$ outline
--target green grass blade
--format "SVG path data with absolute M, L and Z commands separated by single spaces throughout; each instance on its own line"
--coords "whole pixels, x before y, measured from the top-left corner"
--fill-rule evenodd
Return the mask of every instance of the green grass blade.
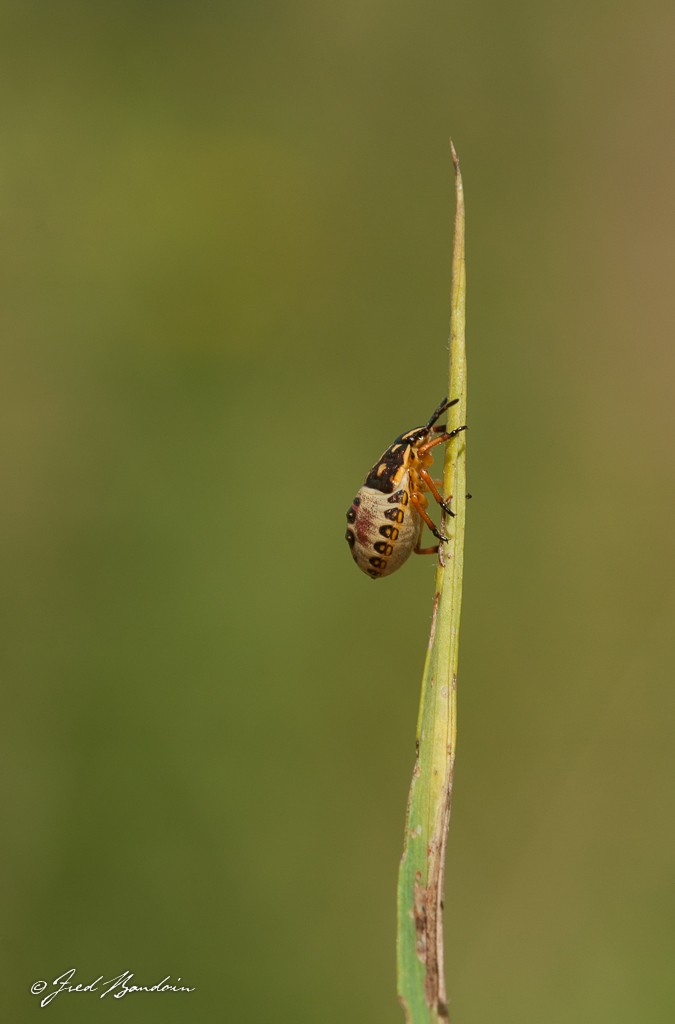
M 443 957 L 443 895 L 446 840 L 450 815 L 456 741 L 456 690 L 463 565 L 466 481 L 466 431 L 447 443 L 444 473 L 445 494 L 452 494 L 456 518 L 445 520 L 444 529 L 450 540 L 441 547 L 435 585 L 431 631 L 423 675 L 417 731 L 417 753 L 408 800 L 403 853 L 399 872 L 397 918 L 398 993 L 408 1024 L 434 1024 L 448 1020 Z M 452 269 L 449 397 L 461 399 L 448 413 L 448 429 L 466 423 L 464 202 L 462 180 L 456 154 L 451 142 L 455 176 L 456 203 Z

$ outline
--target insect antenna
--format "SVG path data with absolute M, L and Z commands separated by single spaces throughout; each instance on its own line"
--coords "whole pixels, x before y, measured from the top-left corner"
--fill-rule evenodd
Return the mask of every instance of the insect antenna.
M 432 427 L 443 413 L 449 408 L 459 402 L 459 399 L 455 399 L 451 401 L 446 397 L 442 401 L 431 416 L 426 425 L 429 430 Z

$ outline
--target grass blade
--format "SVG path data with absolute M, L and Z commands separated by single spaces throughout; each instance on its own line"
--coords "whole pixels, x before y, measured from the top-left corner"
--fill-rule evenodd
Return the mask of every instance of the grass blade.
M 441 546 L 435 584 L 431 630 L 423 675 L 417 730 L 416 758 L 408 800 L 403 852 L 398 881 L 397 931 L 398 993 L 408 1024 L 437 1024 L 448 1020 L 443 951 L 443 896 L 446 842 L 450 815 L 456 743 L 456 689 L 462 588 L 466 481 L 466 435 L 464 431 L 446 445 L 444 476 L 445 494 L 452 494 L 456 518 L 444 521 L 448 543 Z M 449 397 L 461 399 L 448 413 L 448 431 L 466 422 L 466 403 L 464 205 L 462 179 L 455 149 L 451 144 L 455 176 L 456 202 L 452 268 Z

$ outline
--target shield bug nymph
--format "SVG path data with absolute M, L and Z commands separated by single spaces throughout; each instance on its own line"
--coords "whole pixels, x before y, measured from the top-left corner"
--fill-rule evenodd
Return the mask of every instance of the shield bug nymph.
M 434 460 L 430 449 L 451 439 L 466 429 L 466 424 L 449 431 L 445 424 L 437 425 L 437 421 L 445 411 L 459 401 L 445 398 L 424 425 L 401 434 L 382 455 L 370 471 L 347 512 L 348 527 L 346 535 L 353 557 L 360 569 L 374 579 L 391 574 L 403 564 L 413 551 L 419 554 L 437 553 L 438 545 L 422 549 L 420 541 L 425 522 L 440 544 L 448 540 L 436 527 L 427 511 L 428 501 L 425 492 L 429 492 L 447 515 L 454 516 L 447 500 L 443 498 L 428 470 Z

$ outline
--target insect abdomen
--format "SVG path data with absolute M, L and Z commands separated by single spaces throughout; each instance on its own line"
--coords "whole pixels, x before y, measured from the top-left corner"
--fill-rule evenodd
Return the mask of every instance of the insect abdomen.
M 346 537 L 357 565 L 373 579 L 388 575 L 398 569 L 409 556 L 415 546 L 419 530 L 418 517 L 410 503 L 407 485 L 389 495 L 364 484 L 360 489 L 347 513 L 348 526 Z

